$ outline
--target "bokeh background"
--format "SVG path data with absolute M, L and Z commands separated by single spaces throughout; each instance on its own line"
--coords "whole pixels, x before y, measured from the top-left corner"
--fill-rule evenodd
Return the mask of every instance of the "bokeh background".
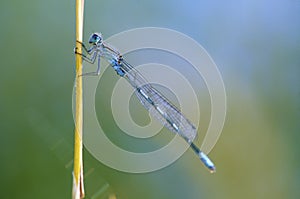
M 143 174 L 131 174 L 114 170 L 97 161 L 86 149 L 84 153 L 85 171 L 86 177 L 85 182 L 87 198 L 231 198 L 300 198 L 300 157 L 298 153 L 300 136 L 300 0 L 210 1 L 176 1 L 166 0 L 140 1 L 136 0 L 118 1 L 114 0 L 106 1 L 98 1 L 86 1 L 85 12 L 85 28 L 84 37 L 86 41 L 91 32 L 101 31 L 106 38 L 119 32 L 133 28 L 151 26 L 170 28 L 184 33 L 196 40 L 207 50 L 216 63 L 223 77 L 227 92 L 228 108 L 226 121 L 222 135 L 210 155 L 217 165 L 218 169 L 217 173 L 212 175 L 207 172 L 191 151 L 187 151 L 182 157 L 173 164 L 159 171 Z M 0 84 L 0 143 L 0 182 L 1 198 L 71 198 L 72 178 L 73 133 L 74 127 L 72 112 L 72 92 L 75 73 L 73 48 L 75 44 L 75 1 L 12 1 L 1 1 L 0 12 L 1 73 Z M 112 70 L 107 70 L 104 78 L 97 92 L 97 111 L 100 122 L 105 124 L 113 142 L 125 147 L 131 145 L 132 141 L 124 136 L 111 117 L 105 117 L 111 114 L 111 109 L 104 104 L 110 102 L 112 85 L 118 78 Z M 140 105 L 134 106 L 137 101 L 133 97 L 131 109 L 137 121 L 145 112 L 134 113 L 135 109 L 142 109 Z M 208 117 L 203 117 L 203 133 L 209 121 L 209 108 L 205 108 L 203 116 L 207 112 Z M 144 146 L 160 146 L 158 139 L 150 140 Z M 202 94 L 202 86 L 199 86 L 198 95 Z M 134 150 L 143 150 L 143 144 Z M 202 107 L 207 103 L 203 98 Z M 200 136 L 197 144 L 202 144 Z

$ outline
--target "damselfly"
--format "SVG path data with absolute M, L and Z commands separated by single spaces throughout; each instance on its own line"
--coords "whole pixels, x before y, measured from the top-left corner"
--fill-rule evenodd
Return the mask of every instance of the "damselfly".
M 204 152 L 201 151 L 193 142 L 198 130 L 194 126 L 176 107 L 150 84 L 145 79 L 136 69 L 123 59 L 122 55 L 114 48 L 103 42 L 102 35 L 99 33 L 93 33 L 89 39 L 89 43 L 91 46 L 89 49 L 82 43 L 78 41 L 86 52 L 88 54 L 81 54 L 84 61 L 94 64 L 97 59 L 97 71 L 83 74 L 84 75 L 100 75 L 100 60 L 103 56 L 111 65 L 118 75 L 124 78 L 132 85 L 135 90 L 135 93 L 143 106 L 167 128 L 174 133 L 180 135 L 190 146 L 204 164 L 211 172 L 215 172 L 216 169 L 213 163 Z M 76 48 L 75 49 L 75 53 L 79 54 Z

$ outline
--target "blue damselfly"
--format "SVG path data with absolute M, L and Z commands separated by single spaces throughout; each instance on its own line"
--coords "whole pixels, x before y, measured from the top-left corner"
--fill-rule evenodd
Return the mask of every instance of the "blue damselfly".
M 102 57 L 109 62 L 118 75 L 126 79 L 132 86 L 135 90 L 136 95 L 144 107 L 167 128 L 174 133 L 180 135 L 190 146 L 204 164 L 211 172 L 215 172 L 216 169 L 213 163 L 204 152 L 201 151 L 193 142 L 193 141 L 197 134 L 197 130 L 191 122 L 165 97 L 148 83 L 145 79 L 135 68 L 125 61 L 121 54 L 114 48 L 103 42 L 102 35 L 99 33 L 93 33 L 89 39 L 89 44 L 92 46 L 88 49 L 82 42 L 76 41 L 80 43 L 87 54 L 81 54 L 83 59 L 88 62 L 94 64 L 97 59 L 97 71 L 83 74 L 84 75 L 100 75 L 100 60 Z M 78 53 L 75 47 L 75 53 Z

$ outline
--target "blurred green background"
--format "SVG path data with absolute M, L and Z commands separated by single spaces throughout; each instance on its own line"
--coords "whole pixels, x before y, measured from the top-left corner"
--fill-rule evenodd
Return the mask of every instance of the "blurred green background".
M 151 26 L 170 28 L 184 33 L 196 40 L 207 50 L 218 66 L 223 78 L 226 88 L 228 104 L 227 118 L 222 135 L 210 155 L 217 165 L 218 171 L 212 175 L 207 172 L 192 152 L 188 151 L 173 164 L 161 170 L 144 174 L 133 174 L 120 172 L 107 167 L 92 157 L 88 151 L 84 150 L 86 193 L 88 198 L 196 198 L 300 198 L 300 156 L 298 155 L 300 135 L 300 2 L 296 0 L 236 1 L 174 1 L 166 0 L 140 1 L 136 0 L 120 1 L 113 0 L 107 1 L 86 1 L 85 12 L 85 41 L 92 32 L 101 31 L 106 38 L 116 33 L 132 28 Z M 74 126 L 72 112 L 72 92 L 74 79 L 75 11 L 75 1 L 12 1 L 1 1 L 0 12 L 1 28 L 0 32 L 1 52 L 0 105 L 1 115 L 0 182 L 1 198 L 71 198 L 72 178 L 73 132 Z M 101 110 L 101 101 L 109 101 L 111 89 L 110 84 L 118 78 L 111 69 L 106 75 L 97 93 L 98 119 L 107 125 L 114 141 L 127 146 L 131 141 L 119 139 L 121 132 L 112 121 L 104 117 L 112 111 L 105 107 Z M 152 141 L 152 145 L 158 144 Z

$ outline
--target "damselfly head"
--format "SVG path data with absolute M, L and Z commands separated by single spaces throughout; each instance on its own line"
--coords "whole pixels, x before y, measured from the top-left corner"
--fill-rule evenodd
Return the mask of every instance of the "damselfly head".
M 102 43 L 102 34 L 100 33 L 94 33 L 90 36 L 89 41 L 89 43 L 93 45 L 98 45 L 96 44 Z

